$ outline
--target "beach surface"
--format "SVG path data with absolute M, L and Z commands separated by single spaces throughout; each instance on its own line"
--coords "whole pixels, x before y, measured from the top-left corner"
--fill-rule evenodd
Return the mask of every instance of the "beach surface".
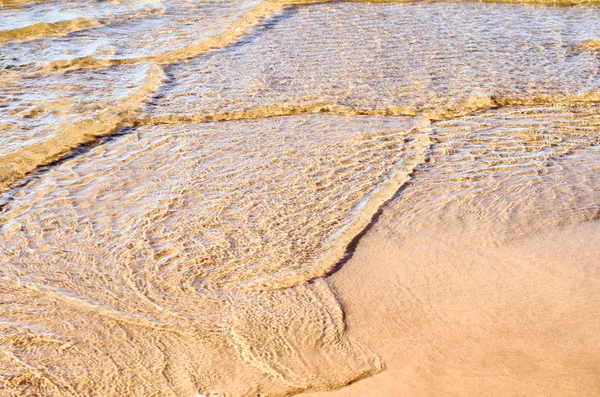
M 506 129 L 489 128 L 476 145 L 458 144 L 454 138 L 432 151 L 427 164 L 417 169 L 401 193 L 387 204 L 355 249 L 351 258 L 328 280 L 344 308 L 348 334 L 369 345 L 386 365 L 386 371 L 334 393 L 306 394 L 312 396 L 443 396 L 517 396 L 532 395 L 555 396 L 592 396 L 598 394 L 599 320 L 596 314 L 600 306 L 595 299 L 599 286 L 600 225 L 597 206 L 590 202 L 588 216 L 579 210 L 588 193 L 595 195 L 593 188 L 597 166 L 590 167 L 589 179 L 582 175 L 580 166 L 599 154 L 596 147 L 573 151 L 552 160 L 537 158 L 545 172 L 523 174 L 519 158 L 524 155 Z M 504 155 L 497 157 L 497 167 L 503 169 L 502 176 L 484 167 L 475 170 L 465 165 L 484 147 L 502 151 Z M 534 118 L 521 111 L 507 119 L 508 108 L 485 115 L 499 124 L 527 122 L 531 130 L 544 112 L 536 112 Z M 450 134 L 442 122 L 434 131 L 433 139 Z M 459 130 L 467 139 L 469 126 Z M 586 117 L 576 117 L 578 124 Z M 436 193 L 426 197 L 427 190 Z
M 368 344 L 385 362 L 386 368 L 383 372 L 336 391 L 302 394 L 308 396 L 460 396 L 595 396 L 600 388 L 598 381 L 598 303 L 594 301 L 600 279 L 597 268 L 600 238 L 600 223 L 596 221 L 536 234 L 496 247 L 486 246 L 477 234 L 465 235 L 463 227 L 437 232 L 441 225 L 435 222 L 426 223 L 426 231 L 399 227 L 392 214 L 383 217 L 361 241 L 352 259 L 328 280 L 344 307 L 348 334 Z
M 252 397 L 304 395 L 335 396 L 600 396 L 600 131 L 600 6 L 593 2 L 448 2 L 232 0 L 16 1 L 0 0 L 0 396 L 137 396 Z

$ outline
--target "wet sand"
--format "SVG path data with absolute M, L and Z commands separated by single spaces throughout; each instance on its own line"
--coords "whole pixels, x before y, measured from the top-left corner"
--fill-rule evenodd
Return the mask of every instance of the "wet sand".
M 303 394 L 307 396 L 382 396 L 596 396 L 600 391 L 600 334 L 599 304 L 596 298 L 600 281 L 598 258 L 600 254 L 600 223 L 596 221 L 551 232 L 538 234 L 500 247 L 483 248 L 479 242 L 465 238 L 463 228 L 438 234 L 433 224 L 428 234 L 400 230 L 390 214 L 384 217 L 360 243 L 353 258 L 328 281 L 338 295 L 345 310 L 348 333 L 369 346 L 382 358 L 386 367 L 384 372 L 333 392 Z
M 344 308 L 348 334 L 370 346 L 387 368 L 381 373 L 335 392 L 306 394 L 312 396 L 593 396 L 600 395 L 600 301 L 597 297 L 600 286 L 600 226 L 598 205 L 593 201 L 581 206 L 572 205 L 594 195 L 598 169 L 586 160 L 599 155 L 597 146 L 575 149 L 548 162 L 548 171 L 524 179 L 518 171 L 509 176 L 482 177 L 490 171 L 482 168 L 457 183 L 462 191 L 440 182 L 448 175 L 439 168 L 438 156 L 451 150 L 433 151 L 428 164 L 416 170 L 411 180 L 394 200 L 385 205 L 371 228 L 359 242 L 351 258 L 327 280 Z M 468 157 L 469 147 L 458 146 L 446 161 L 452 163 L 455 158 L 453 175 L 464 174 L 459 169 Z M 472 195 L 465 195 L 468 186 L 482 188 Z M 502 158 L 505 172 L 511 156 Z M 585 173 L 592 178 L 579 184 Z M 495 140 L 496 149 L 507 146 Z M 579 186 L 572 190 L 566 187 L 572 184 Z
M 599 298 L 600 140 L 600 8 L 592 3 L 535 1 L 523 3 L 275 0 L 137 1 L 0 1 L 0 397 L 118 396 L 271 397 L 318 391 L 347 396 L 600 396 Z

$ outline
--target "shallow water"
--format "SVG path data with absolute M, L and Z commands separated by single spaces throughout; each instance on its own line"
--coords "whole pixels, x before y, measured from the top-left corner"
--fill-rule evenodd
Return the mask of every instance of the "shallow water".
M 308 390 L 330 390 L 383 370 L 385 363 L 365 344 L 347 334 L 342 308 L 324 278 L 341 268 L 382 211 L 396 214 L 398 223 L 422 234 L 419 225 L 465 225 L 465 238 L 494 236 L 481 245 L 499 246 L 545 231 L 598 219 L 599 116 L 600 9 L 592 4 L 582 6 L 457 2 L 171 1 L 69 1 L 0 1 L 0 277 L 0 394 L 11 395 L 286 395 Z

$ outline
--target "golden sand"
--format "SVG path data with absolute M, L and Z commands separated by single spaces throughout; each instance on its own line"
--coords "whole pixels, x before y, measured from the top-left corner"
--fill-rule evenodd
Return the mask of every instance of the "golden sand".
M 0 3 L 0 397 L 122 396 L 267 397 L 322 392 L 321 396 L 600 396 L 599 244 L 600 194 L 600 7 L 578 1 L 503 3 L 460 2 L 227 0 L 119 1 L 10 1 Z

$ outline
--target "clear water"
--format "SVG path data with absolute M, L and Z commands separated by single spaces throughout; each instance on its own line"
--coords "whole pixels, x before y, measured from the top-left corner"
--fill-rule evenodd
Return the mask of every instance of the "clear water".
M 332 389 L 382 370 L 384 365 L 368 347 L 346 335 L 342 308 L 324 278 L 338 267 L 379 210 L 402 212 L 402 221 L 416 224 L 435 209 L 458 205 L 476 209 L 464 216 L 476 217 L 482 231 L 504 226 L 497 244 L 537 231 L 598 218 L 599 131 L 600 11 L 596 6 L 447 2 L 124 1 L 0 1 L 0 226 L 0 395 L 94 396 L 285 395 L 312 389 Z M 499 193 L 483 207 L 478 201 L 480 191 Z

